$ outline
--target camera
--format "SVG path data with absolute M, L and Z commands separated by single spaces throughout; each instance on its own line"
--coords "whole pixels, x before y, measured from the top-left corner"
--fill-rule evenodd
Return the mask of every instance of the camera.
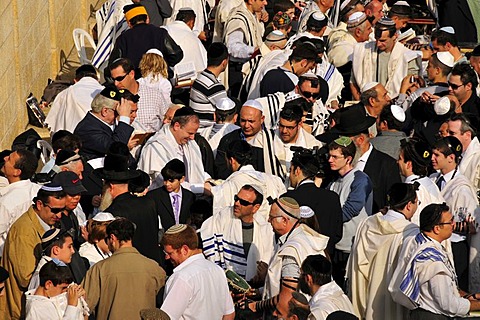
M 31 180 L 32 180 L 32 182 L 39 184 L 46 184 L 52 181 L 54 176 L 61 171 L 60 167 L 59 167 L 56 165 L 54 165 L 51 170 L 47 173 L 35 173 Z

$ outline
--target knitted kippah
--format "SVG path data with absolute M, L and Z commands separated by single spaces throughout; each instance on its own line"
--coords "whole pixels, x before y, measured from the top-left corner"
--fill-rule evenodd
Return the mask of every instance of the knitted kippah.
M 185 224 L 176 224 L 168 229 L 165 233 L 166 234 L 176 234 L 181 232 L 187 229 L 187 225 Z

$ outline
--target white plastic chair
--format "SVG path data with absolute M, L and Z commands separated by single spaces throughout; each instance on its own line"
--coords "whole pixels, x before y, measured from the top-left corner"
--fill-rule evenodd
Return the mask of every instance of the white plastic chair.
M 44 165 L 50 160 L 51 156 L 53 153 L 53 149 L 52 147 L 47 141 L 43 140 L 38 140 L 37 143 L 37 149 L 38 147 L 41 151 L 40 158 L 42 162 Z
M 78 56 L 80 60 L 80 65 L 86 64 L 90 64 L 91 60 L 87 58 L 85 47 L 85 39 L 87 39 L 90 45 L 93 49 L 94 52 L 96 49 L 96 45 L 91 35 L 86 31 L 82 29 L 78 28 L 77 28 L 73 30 L 73 37 Z

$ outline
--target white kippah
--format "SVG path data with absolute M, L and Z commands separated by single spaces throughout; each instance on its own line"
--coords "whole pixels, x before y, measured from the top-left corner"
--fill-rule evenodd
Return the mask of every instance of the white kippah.
M 151 53 L 156 54 L 162 57 L 163 57 L 163 55 L 161 51 L 155 48 L 151 48 L 153 49 L 149 49 L 146 53 Z
M 190 7 L 183 7 L 178 10 L 179 12 L 182 11 L 195 11 Z
M 444 52 L 438 52 L 436 53 L 437 57 L 441 63 L 451 68 L 454 66 L 454 58 L 452 54 L 450 52 L 446 51 Z
M 313 19 L 317 21 L 322 21 L 326 19 L 325 15 L 320 11 L 317 11 L 312 14 Z
M 434 106 L 434 110 L 437 115 L 444 115 L 449 111 L 451 106 L 450 101 L 448 97 L 445 96 L 440 98 L 435 102 Z
M 260 111 L 263 113 L 263 107 L 261 103 L 256 100 L 247 100 L 243 105 L 242 107 L 249 106 L 247 107 L 251 107 Z
M 397 6 L 406 6 L 410 7 L 411 6 L 407 3 L 409 2 L 403 1 L 398 1 L 396 2 L 392 5 Z
M 225 97 L 227 98 L 223 98 L 219 99 L 219 100 L 215 106 L 218 109 L 223 111 L 227 111 L 231 110 L 235 108 L 235 102 L 230 99 L 231 98 Z
M 395 24 L 395 22 L 391 19 L 387 17 L 383 17 L 378 21 L 376 27 L 377 25 L 381 26 L 379 25 L 388 26 L 394 26 Z
M 165 233 L 166 234 L 176 234 L 181 232 L 187 229 L 187 225 L 185 224 L 176 224 L 169 228 Z
M 264 192 L 261 186 L 256 184 L 251 184 L 249 185 L 253 188 L 259 193 L 263 195 Z
M 98 212 L 92 219 L 92 220 L 100 222 L 112 221 L 116 219 L 115 218 L 111 213 L 107 212 Z
M 347 27 L 350 28 L 358 26 L 364 22 L 367 18 L 366 14 L 363 12 L 356 12 L 351 15 L 350 16 L 347 22 Z
M 391 110 L 392 114 L 398 121 L 403 122 L 405 121 L 406 116 L 404 110 L 400 106 L 396 105 L 391 105 Z
M 450 26 L 445 26 L 447 27 L 443 27 L 438 30 L 443 31 L 450 34 L 455 34 L 455 32 L 454 28 Z
M 379 84 L 378 82 L 372 82 L 365 84 L 361 89 L 361 93 L 362 93 L 373 88 Z
M 300 217 L 306 219 L 314 216 L 314 211 L 308 206 L 301 206 L 300 209 Z

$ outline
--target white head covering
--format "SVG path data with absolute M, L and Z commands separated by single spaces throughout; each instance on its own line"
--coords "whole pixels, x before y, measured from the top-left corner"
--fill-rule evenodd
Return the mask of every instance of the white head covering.
M 92 220 L 100 222 L 112 221 L 116 219 L 115 218 L 111 213 L 107 212 L 98 212 L 92 219 Z
M 450 34 L 455 34 L 455 32 L 454 28 L 450 26 L 445 26 L 447 27 L 443 27 L 438 30 L 440 30 Z
M 227 98 L 220 98 L 215 107 L 220 110 L 225 111 L 231 110 L 235 108 L 235 102 L 230 99 L 231 98 L 225 97 Z
M 399 6 L 406 6 L 410 7 L 411 6 L 407 3 L 409 2 L 403 1 L 398 1 L 396 2 L 392 5 Z
M 450 52 L 446 51 L 444 52 L 437 52 L 436 55 L 440 62 L 449 67 L 453 67 L 454 63 L 454 58 L 452 54 Z
M 366 14 L 363 12 L 356 12 L 351 15 L 350 16 L 347 22 L 347 28 L 352 28 L 361 25 L 367 18 Z
M 396 105 L 391 105 L 391 111 L 393 115 L 398 121 L 403 122 L 405 121 L 406 116 L 404 110 L 400 106 Z
M 242 105 L 245 106 L 251 107 L 260 111 L 263 113 L 263 107 L 261 103 L 255 100 L 248 100 Z
M 155 48 L 151 48 L 153 49 L 149 49 L 146 53 L 151 53 L 156 54 L 162 57 L 163 57 L 163 55 L 161 51 Z
M 300 217 L 303 218 L 309 218 L 314 216 L 314 211 L 308 206 L 300 206 Z
M 434 110 L 437 115 L 444 115 L 449 111 L 451 106 L 450 101 L 448 97 L 445 96 L 440 98 L 435 102 L 434 106 Z
M 370 82 L 366 84 L 361 88 L 361 93 L 362 93 L 373 88 L 379 84 L 379 82 Z

